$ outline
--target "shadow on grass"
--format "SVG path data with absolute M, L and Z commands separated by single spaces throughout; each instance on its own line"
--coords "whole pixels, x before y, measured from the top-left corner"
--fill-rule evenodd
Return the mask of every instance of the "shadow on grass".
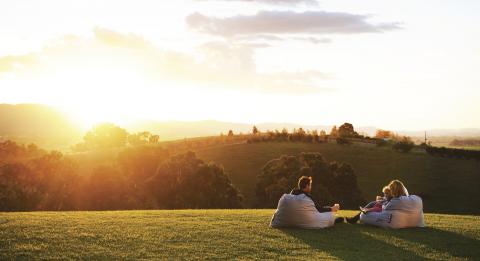
M 282 232 L 303 242 L 313 249 L 327 253 L 332 256 L 345 260 L 370 260 L 374 259 L 409 260 L 423 260 L 442 259 L 446 260 L 454 258 L 478 258 L 480 255 L 480 246 L 477 240 L 455 233 L 433 228 L 421 228 L 394 230 L 390 230 L 374 227 L 361 225 L 339 224 L 333 228 L 316 230 L 311 230 L 287 228 L 280 229 Z
M 414 228 L 395 230 L 389 230 L 390 235 L 400 240 L 410 242 L 420 247 L 425 247 L 433 251 L 445 253 L 452 257 L 479 259 L 480 257 L 480 241 L 476 239 L 461 234 L 430 227 L 424 228 Z

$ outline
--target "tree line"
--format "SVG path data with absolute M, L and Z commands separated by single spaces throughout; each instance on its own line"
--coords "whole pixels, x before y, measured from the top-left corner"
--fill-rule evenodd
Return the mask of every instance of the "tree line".
M 48 152 L 44 151 L 33 156 L 29 154 L 18 154 L 19 148 L 24 147 L 9 141 L 0 143 L 0 147 L 3 154 L 12 156 L 7 160 L 3 160 L 0 164 L 0 211 L 63 210 L 104 210 L 127 209 L 165 209 L 188 208 L 240 208 L 242 204 L 242 197 L 239 192 L 232 184 L 222 167 L 213 163 L 206 163 L 196 157 L 192 151 L 173 155 L 166 148 L 141 145 L 121 150 L 118 154 L 114 162 L 105 162 L 86 171 L 75 160 L 56 151 Z
M 375 144 L 380 147 L 389 146 L 394 150 L 406 153 L 410 151 L 416 146 L 410 137 L 398 135 L 391 131 L 379 129 L 376 133 L 375 137 L 370 137 L 366 135 L 362 135 L 355 131 L 354 126 L 350 123 L 345 123 L 337 127 L 335 124 L 328 135 L 324 130 L 319 131 L 317 130 L 305 130 L 302 128 L 296 128 L 290 133 L 287 129 L 283 128 L 280 132 L 279 130 L 262 132 L 254 125 L 251 134 L 247 139 L 247 143 L 267 142 L 271 141 L 284 142 L 326 143 L 332 141 L 340 145 L 349 145 L 354 142 L 358 142 Z M 233 135 L 233 131 L 229 130 L 229 135 Z

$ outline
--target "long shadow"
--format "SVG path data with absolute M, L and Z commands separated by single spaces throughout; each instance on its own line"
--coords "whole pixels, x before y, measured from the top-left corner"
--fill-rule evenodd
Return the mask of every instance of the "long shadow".
M 335 227 L 326 229 L 312 230 L 288 228 L 280 229 L 283 233 L 301 240 L 312 248 L 329 254 L 343 260 L 383 260 L 388 258 L 394 260 L 429 260 L 426 258 L 418 255 L 414 252 L 399 248 L 384 241 L 368 235 L 367 233 L 380 229 L 378 228 L 359 225 L 341 224 L 337 224 Z M 384 230 L 379 232 L 389 233 Z
M 394 230 L 362 225 L 339 224 L 332 228 L 317 230 L 293 229 L 288 228 L 280 229 L 283 233 L 287 234 L 304 242 L 312 248 L 329 254 L 344 260 L 383 260 L 387 259 L 396 260 L 430 260 L 439 258 L 448 259 L 452 257 L 467 258 L 475 259 L 480 257 L 480 244 L 477 240 L 455 233 L 433 228 L 419 228 Z
M 427 227 L 425 228 L 411 228 L 407 229 L 393 230 L 390 232 L 391 236 L 414 243 L 418 245 L 422 245 L 428 248 L 441 252 L 448 253 L 451 257 L 480 259 L 480 240 L 476 239 L 457 233 L 443 230 L 431 227 Z

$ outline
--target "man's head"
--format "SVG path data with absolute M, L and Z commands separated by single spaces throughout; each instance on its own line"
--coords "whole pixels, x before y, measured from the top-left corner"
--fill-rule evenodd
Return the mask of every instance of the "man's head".
M 303 191 L 309 193 L 311 192 L 311 188 L 312 178 L 307 176 L 303 176 L 299 178 L 298 183 L 298 188 Z

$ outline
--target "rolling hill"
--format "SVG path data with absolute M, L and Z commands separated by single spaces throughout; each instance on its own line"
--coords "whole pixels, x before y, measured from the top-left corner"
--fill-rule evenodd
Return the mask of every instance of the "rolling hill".
M 404 153 L 396 152 L 387 147 L 383 148 L 365 144 L 356 144 L 349 146 L 343 146 L 332 143 L 322 144 L 297 143 L 287 142 L 266 142 L 264 143 L 240 144 L 217 146 L 196 150 L 197 156 L 206 161 L 212 161 L 223 165 L 232 182 L 244 194 L 246 207 L 255 207 L 255 201 L 254 188 L 256 184 L 256 176 L 261 172 L 261 168 L 270 160 L 285 155 L 296 155 L 302 152 L 320 152 L 330 161 L 346 162 L 352 164 L 356 172 L 360 188 L 366 200 L 373 199 L 381 192 L 381 188 L 393 179 L 399 179 L 403 181 L 411 193 L 422 196 L 425 210 L 429 212 L 444 213 L 459 213 L 480 214 L 480 207 L 480 162 L 472 160 L 466 160 L 436 157 L 431 156 L 420 150 L 415 150 L 410 153 Z

